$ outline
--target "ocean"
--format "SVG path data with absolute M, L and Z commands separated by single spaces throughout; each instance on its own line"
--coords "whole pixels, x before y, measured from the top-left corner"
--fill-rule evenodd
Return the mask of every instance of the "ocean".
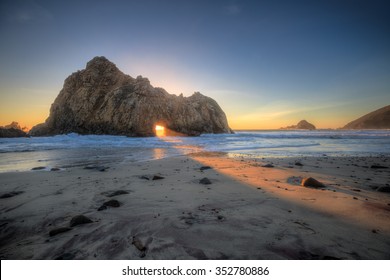
M 390 130 L 315 130 L 311 131 L 297 130 L 261 130 L 257 131 L 238 131 L 234 134 L 206 134 L 199 137 L 149 137 L 145 138 L 102 135 L 85 135 L 71 134 L 48 137 L 14 138 L 0 138 L 0 172 L 27 171 L 34 167 L 41 166 L 49 170 L 54 167 L 65 168 L 73 166 L 84 166 L 90 164 L 108 164 L 112 162 L 138 162 L 158 159 L 186 154 L 201 151 L 208 151 L 225 152 L 232 157 L 266 158 L 273 157 L 297 157 L 320 156 L 342 157 L 351 156 L 390 156 Z

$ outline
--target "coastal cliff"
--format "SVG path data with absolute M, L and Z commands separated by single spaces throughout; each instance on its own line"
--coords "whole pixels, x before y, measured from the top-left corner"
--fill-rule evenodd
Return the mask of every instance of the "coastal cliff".
M 388 105 L 365 115 L 349 123 L 342 128 L 344 129 L 390 129 L 390 105 Z
M 198 92 L 189 97 L 178 96 L 170 94 L 161 88 L 153 87 L 147 78 L 140 76 L 134 78 L 121 72 L 114 64 L 104 57 L 96 57 L 87 63 L 86 69 L 74 73 L 65 80 L 63 88 L 50 108 L 50 114 L 45 123 L 37 125 L 31 129 L 30 135 L 37 136 L 64 134 L 73 132 L 83 134 L 103 134 L 137 136 L 154 136 L 156 124 L 162 126 L 174 135 L 182 135 L 195 136 L 205 133 L 232 133 L 225 114 L 216 101 Z

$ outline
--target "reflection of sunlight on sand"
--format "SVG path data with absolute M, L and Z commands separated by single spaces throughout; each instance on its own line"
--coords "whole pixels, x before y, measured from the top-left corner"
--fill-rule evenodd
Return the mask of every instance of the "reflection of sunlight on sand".
M 328 215 L 351 221 L 355 223 L 369 227 L 382 227 L 383 231 L 390 232 L 390 213 L 377 210 L 384 203 L 384 199 L 375 193 L 369 194 L 374 197 L 368 196 L 373 207 L 368 208 L 365 199 L 353 199 L 354 195 L 345 193 L 338 189 L 336 193 L 329 189 L 324 191 L 316 189 L 294 186 L 288 183 L 287 179 L 296 175 L 296 171 L 290 170 L 287 168 L 265 168 L 255 162 L 248 160 L 241 160 L 227 157 L 220 153 L 205 152 L 189 154 L 190 158 L 206 166 L 210 166 L 217 172 L 229 177 L 235 181 L 243 183 L 249 187 L 260 189 L 264 192 L 277 198 L 321 212 Z M 325 175 L 323 179 L 328 186 L 332 185 L 333 177 L 329 175 Z M 321 176 L 319 173 L 315 175 Z

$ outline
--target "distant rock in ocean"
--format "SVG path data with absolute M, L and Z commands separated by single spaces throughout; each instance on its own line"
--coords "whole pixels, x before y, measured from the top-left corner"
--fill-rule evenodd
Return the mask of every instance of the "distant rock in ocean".
M 12 122 L 11 124 L 1 127 L 0 128 L 0 138 L 9 138 L 22 137 L 26 137 L 28 136 L 23 130 L 17 122 Z
M 344 129 L 390 129 L 390 105 L 389 105 L 367 114 L 349 123 L 342 128 Z
M 281 128 L 282 129 L 299 129 L 310 130 L 314 130 L 317 128 L 312 124 L 310 123 L 305 120 L 301 120 L 297 125 L 287 126 L 289 127 Z
M 121 72 L 115 65 L 104 57 L 96 57 L 87 63 L 86 69 L 74 73 L 65 80 L 63 88 L 50 108 L 50 114 L 45 123 L 37 125 L 31 129 L 30 135 L 37 136 L 64 134 L 73 132 L 83 134 L 103 134 L 137 136 L 156 136 L 156 125 L 163 127 L 165 134 L 195 136 L 204 133 L 232 133 L 225 114 L 216 101 L 197 92 L 189 97 L 178 96 L 170 94 L 161 88 L 153 87 L 147 78 L 140 76 L 134 78 Z

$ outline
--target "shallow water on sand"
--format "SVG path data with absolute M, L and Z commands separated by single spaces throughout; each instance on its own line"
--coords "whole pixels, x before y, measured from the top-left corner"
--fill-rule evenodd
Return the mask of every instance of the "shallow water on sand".
M 6 138 L 0 139 L 0 172 L 29 170 L 34 167 L 42 166 L 48 169 L 55 167 L 64 168 L 71 166 L 83 166 L 91 164 L 103 165 L 115 162 L 132 162 L 152 160 L 195 152 L 203 150 L 225 152 L 231 156 L 262 157 L 289 157 L 312 156 L 363 156 L 390 156 L 390 130 L 318 130 L 314 131 L 292 130 L 264 130 L 262 131 L 239 131 L 234 134 L 209 134 L 198 137 L 163 137 L 133 138 L 122 136 L 94 135 L 84 135 L 72 134 L 49 137 L 15 138 Z

